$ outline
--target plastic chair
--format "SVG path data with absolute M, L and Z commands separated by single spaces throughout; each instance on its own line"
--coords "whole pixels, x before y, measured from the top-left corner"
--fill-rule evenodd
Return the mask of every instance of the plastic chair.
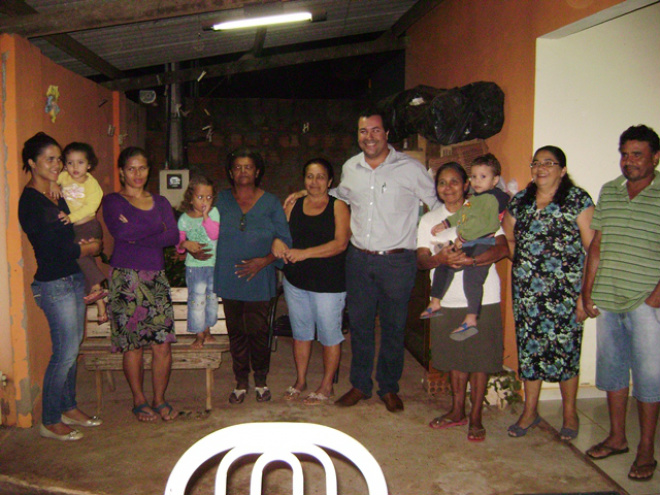
M 220 462 L 215 479 L 215 495 L 226 495 L 228 470 L 235 460 L 247 455 L 261 454 L 255 462 L 251 476 L 250 487 L 250 495 L 262 495 L 263 470 L 268 464 L 275 461 L 280 461 L 289 465 L 292 471 L 293 495 L 303 495 L 304 481 L 301 463 L 294 454 L 305 454 L 316 458 L 324 468 L 326 481 L 326 495 L 337 495 L 337 477 L 334 464 L 324 449 L 335 451 L 351 461 L 361 472 L 365 478 L 369 495 L 388 495 L 387 487 L 384 475 L 377 461 L 363 445 L 349 435 L 330 427 L 307 423 L 283 423 L 250 423 L 231 426 L 214 432 L 199 440 L 184 453 L 172 470 L 165 489 L 165 495 L 184 495 L 190 479 L 197 469 L 209 459 L 223 452 L 227 452 Z
M 284 296 L 283 286 L 279 285 L 276 294 L 271 300 L 267 314 L 267 318 L 269 334 L 268 345 L 272 352 L 277 351 L 277 337 L 292 337 L 292 330 L 288 314 L 288 310 Z

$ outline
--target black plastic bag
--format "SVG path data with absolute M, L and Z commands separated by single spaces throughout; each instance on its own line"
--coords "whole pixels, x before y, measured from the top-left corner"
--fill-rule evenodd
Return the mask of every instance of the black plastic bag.
M 478 138 L 485 139 L 498 133 L 502 128 L 504 121 L 504 92 L 493 82 L 477 82 L 459 88 L 455 88 L 444 92 L 435 97 L 431 103 L 423 121 L 417 131 L 430 141 L 445 145 L 449 145 Z
M 389 127 L 389 136 L 388 141 L 392 143 L 396 143 L 401 141 L 411 134 L 417 134 L 422 122 L 426 119 L 426 114 L 432 101 L 442 90 L 427 86 L 420 85 L 412 89 L 397 93 L 380 101 L 378 104 L 379 109 L 384 112 L 384 118 Z
M 383 112 L 385 123 L 390 127 L 389 142 L 396 143 L 413 134 L 420 134 L 432 142 L 449 145 L 478 138 L 485 139 L 498 133 L 504 124 L 504 93 L 494 82 L 476 82 L 459 88 L 444 90 L 422 85 L 393 95 L 380 101 L 377 106 Z

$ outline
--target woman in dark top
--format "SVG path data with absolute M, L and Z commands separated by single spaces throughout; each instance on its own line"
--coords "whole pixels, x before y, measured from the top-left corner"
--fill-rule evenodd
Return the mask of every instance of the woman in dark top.
M 341 343 L 344 339 L 341 331 L 343 310 L 345 303 L 345 252 L 350 236 L 350 215 L 347 204 L 327 194 L 333 179 L 333 168 L 326 160 L 317 158 L 307 162 L 303 168 L 303 177 L 307 195 L 293 203 L 289 203 L 285 209 L 293 241 L 291 249 L 279 242 L 275 243 L 274 254 L 286 261 L 284 288 L 294 339 L 293 351 L 297 374 L 296 383 L 286 390 L 284 400 L 296 400 L 306 388 L 306 376 L 315 330 L 323 347 L 324 376 L 319 388 L 304 400 L 305 405 L 316 405 L 326 403 L 333 395 L 333 379 L 339 364 Z
M 76 361 L 83 336 L 85 311 L 84 294 L 84 278 L 76 261 L 80 256 L 96 256 L 101 250 L 101 241 L 97 239 L 84 240 L 79 243 L 74 242 L 73 226 L 62 222 L 58 217 L 61 212 L 70 213 L 64 198 L 56 199 L 50 196 L 51 185 L 55 184 L 62 167 L 61 148 L 53 138 L 40 132 L 25 142 L 22 153 L 23 169 L 32 175 L 19 200 L 19 221 L 33 247 L 37 263 L 37 271 L 31 286 L 36 303 L 44 312 L 49 324 L 52 343 L 52 354 L 44 377 L 43 388 L 43 411 L 40 432 L 42 437 L 65 441 L 74 441 L 82 438 L 83 434 L 70 426 L 99 426 L 101 419 L 91 418 L 76 407 Z

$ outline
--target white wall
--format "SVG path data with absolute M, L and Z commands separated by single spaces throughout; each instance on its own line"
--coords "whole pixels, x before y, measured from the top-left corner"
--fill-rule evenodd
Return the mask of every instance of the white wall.
M 601 185 L 621 174 L 618 163 L 618 137 L 629 126 L 643 123 L 660 132 L 660 2 L 648 6 L 576 33 L 556 39 L 557 32 L 537 40 L 537 55 L 534 136 L 534 148 L 549 144 L 557 145 L 565 151 L 568 161 L 568 170 L 576 184 L 587 190 L 596 202 Z M 591 320 L 585 326 L 580 384 L 591 385 L 595 384 L 595 322 Z

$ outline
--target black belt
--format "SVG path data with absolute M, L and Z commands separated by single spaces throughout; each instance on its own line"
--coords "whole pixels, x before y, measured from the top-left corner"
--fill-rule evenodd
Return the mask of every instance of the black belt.
M 357 248 L 357 247 L 353 245 L 354 248 L 359 251 L 366 254 L 373 255 L 387 255 L 398 254 L 406 252 L 407 250 L 402 248 L 389 250 L 379 251 L 373 251 Z

